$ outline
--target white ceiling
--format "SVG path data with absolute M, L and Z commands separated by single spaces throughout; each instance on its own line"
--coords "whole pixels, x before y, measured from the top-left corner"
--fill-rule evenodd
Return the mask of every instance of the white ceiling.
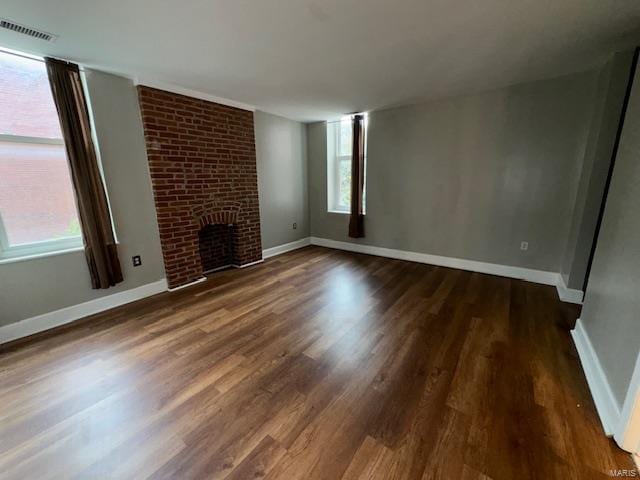
M 79 63 L 155 83 L 169 84 L 255 106 L 260 109 L 304 121 L 327 119 L 346 112 L 371 110 L 444 96 L 477 91 L 584 70 L 601 63 L 609 52 L 640 43 L 640 0 L 294 0 L 3 0 L 0 16 L 59 35 L 57 42 L 48 43 L 1 29 L 0 45 L 37 54 L 63 57 Z

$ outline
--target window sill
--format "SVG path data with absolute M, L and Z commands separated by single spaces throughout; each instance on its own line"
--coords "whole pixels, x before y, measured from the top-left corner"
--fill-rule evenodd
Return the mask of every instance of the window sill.
M 350 214 L 350 212 L 341 210 L 327 210 L 327 213 L 337 214 L 348 215 Z
M 349 211 L 333 210 L 327 210 L 327 213 L 333 214 L 350 215 L 350 213 Z M 366 217 L 366 213 L 362 215 Z
M 79 246 L 66 249 L 47 252 L 14 257 L 4 257 L 0 256 L 0 265 L 13 263 L 32 260 L 49 257 L 67 254 L 75 252 L 84 250 L 84 246 Z

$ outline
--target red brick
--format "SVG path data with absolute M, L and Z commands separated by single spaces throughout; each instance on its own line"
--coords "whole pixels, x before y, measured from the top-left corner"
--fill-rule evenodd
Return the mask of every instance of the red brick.
M 217 264 L 217 258 L 224 249 L 219 245 L 225 229 L 216 229 L 217 234 L 203 233 L 202 225 L 217 223 L 223 225 L 233 223 L 232 233 L 233 261 L 240 266 L 261 259 L 261 249 L 253 113 L 248 111 L 139 85 L 138 91 L 164 260 L 168 283 L 172 288 L 192 281 L 202 276 L 203 270 Z M 201 247 L 199 236 L 209 243 Z

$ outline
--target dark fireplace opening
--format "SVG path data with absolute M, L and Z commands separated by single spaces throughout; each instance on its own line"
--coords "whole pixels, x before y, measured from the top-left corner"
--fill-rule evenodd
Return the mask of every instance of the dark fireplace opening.
M 233 265 L 235 260 L 233 243 L 234 225 L 212 224 L 214 225 L 207 225 L 200 230 L 198 234 L 199 238 L 199 249 L 202 265 L 203 273 L 209 273 Z

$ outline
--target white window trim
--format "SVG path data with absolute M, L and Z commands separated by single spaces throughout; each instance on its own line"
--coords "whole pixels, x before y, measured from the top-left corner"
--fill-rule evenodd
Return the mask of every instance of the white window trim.
M 29 251 L 26 247 L 33 244 L 28 244 L 9 246 L 7 235 L 0 214 L 0 264 L 68 253 L 85 249 L 82 233 L 78 236 L 61 238 L 37 243 L 41 248 Z M 107 184 L 105 180 L 101 154 L 96 131 L 92 105 L 86 79 L 85 68 L 80 65 L 82 87 L 85 95 L 90 121 L 92 138 L 94 143 L 95 151 L 103 185 L 107 199 L 107 203 L 112 224 L 114 237 L 116 244 L 120 243 L 118 238 L 110 199 Z M 59 145 L 65 145 L 63 138 L 34 137 L 0 134 L 0 141 L 19 143 L 25 143 Z M 33 55 L 6 48 L 0 46 L 0 52 L 44 63 L 44 59 L 40 56 Z M 21 255 L 16 255 L 19 251 Z
M 14 245 L 10 245 L 1 214 L 0 215 L 0 263 L 6 263 L 10 261 L 25 260 L 51 254 L 64 253 L 83 249 L 84 245 L 82 235 L 64 237 L 50 240 Z M 22 144 L 35 144 L 64 145 L 63 138 L 34 137 L 14 135 L 0 134 L 0 141 Z
M 84 246 L 81 237 L 75 236 L 40 242 L 35 242 L 28 244 L 24 244 L 13 246 L 8 249 L 3 249 L 0 258 L 0 264 L 17 262 L 18 261 L 27 260 L 78 251 L 84 250 Z
M 64 250 L 58 250 L 30 255 L 31 256 L 26 256 L 11 258 L 4 258 L 0 257 L 0 266 L 13 263 L 17 263 L 27 261 L 31 261 L 39 259 L 63 255 L 84 251 L 84 246 L 80 246 L 82 247 L 71 248 Z
M 351 155 L 336 155 L 338 140 L 340 133 L 340 129 L 335 127 L 342 122 L 342 119 L 337 121 L 327 122 L 327 129 L 330 128 L 334 130 L 332 137 L 332 143 L 331 148 L 327 143 L 327 212 L 333 214 L 350 215 L 350 205 L 347 205 L 344 209 L 338 208 L 338 204 L 337 200 L 338 196 L 336 189 L 339 184 L 339 166 L 342 161 L 347 160 L 351 163 Z M 366 186 L 367 140 L 365 136 L 365 184 Z M 367 127 L 368 118 L 365 115 L 365 130 Z M 366 201 L 365 203 L 365 215 L 366 213 Z M 328 180 L 332 177 L 331 181 Z
M 15 135 L 4 134 L 0 134 L 0 141 L 12 143 L 20 143 L 39 144 L 60 145 L 64 145 L 64 140 L 61 138 L 35 137 Z
M 49 240 L 20 244 L 14 245 L 10 245 L 1 216 L 0 217 L 0 264 L 6 260 L 13 260 L 35 258 L 39 257 L 45 254 L 60 253 L 75 250 L 82 250 L 84 246 L 83 240 L 81 235 L 64 237 Z
M 333 130 L 331 137 L 331 147 L 327 149 L 327 211 L 331 213 L 346 214 L 350 214 L 350 206 L 348 205 L 341 209 L 338 202 L 339 192 L 335 189 L 339 189 L 340 179 L 340 164 L 344 161 L 351 161 L 351 155 L 337 155 L 341 121 L 334 122 L 328 122 L 326 127 Z

